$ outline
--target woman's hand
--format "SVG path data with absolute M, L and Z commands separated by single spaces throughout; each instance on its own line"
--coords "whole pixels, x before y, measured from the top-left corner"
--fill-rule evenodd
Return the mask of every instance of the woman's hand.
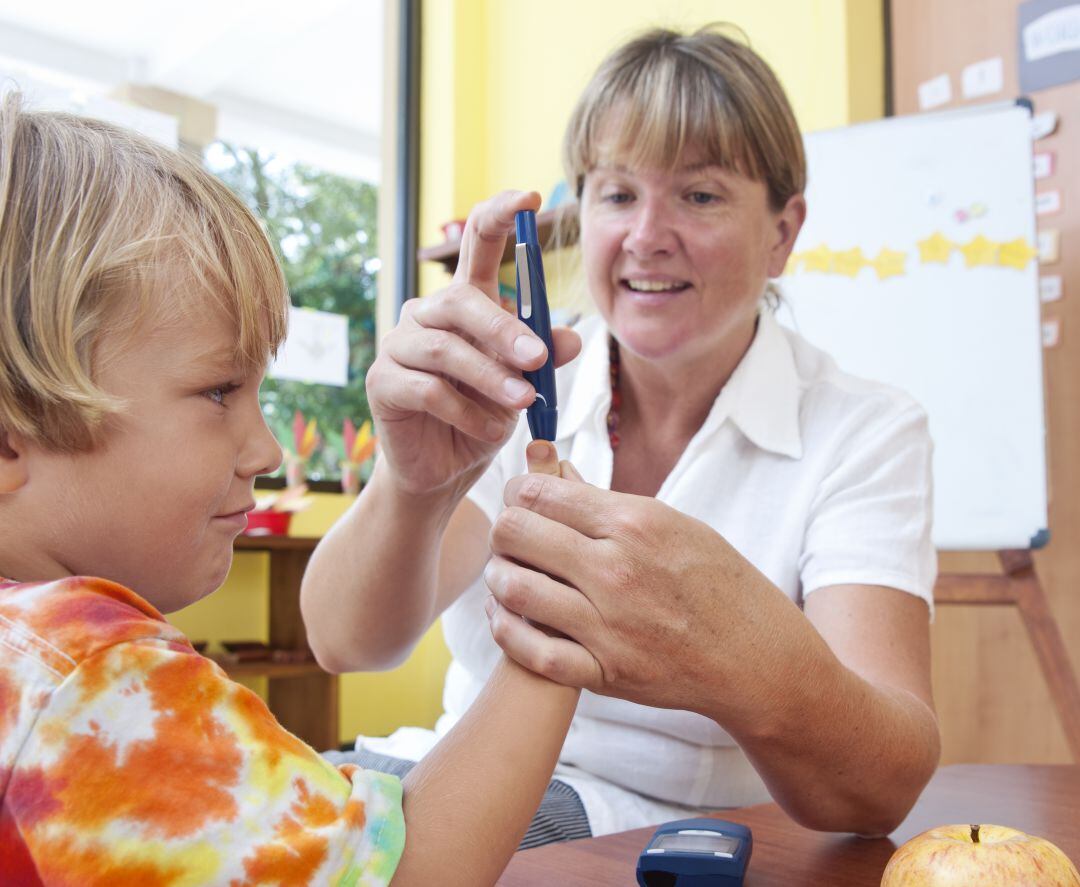
M 399 323 L 382 341 L 378 356 L 367 374 L 366 388 L 383 458 L 400 490 L 418 496 L 450 489 L 461 496 L 488 465 L 515 426 L 521 409 L 532 404 L 536 392 L 522 377 L 521 370 L 536 370 L 548 357 L 542 341 L 524 324 L 499 306 L 497 277 L 507 235 L 513 230 L 516 211 L 539 208 L 539 194 L 507 191 L 474 208 L 465 225 L 457 270 L 450 286 L 430 296 L 405 303 Z M 567 329 L 553 330 L 556 366 L 568 362 L 580 351 L 580 337 Z
M 506 507 L 490 532 L 493 557 L 485 570 L 485 580 L 498 604 L 490 614 L 493 636 L 507 654 L 523 665 L 558 682 L 652 706 L 702 711 L 714 700 L 730 699 L 749 713 L 756 701 L 734 686 L 745 669 L 769 664 L 768 631 L 769 604 L 787 609 L 794 606 L 712 528 L 651 498 L 607 491 L 583 483 L 565 466 L 562 477 L 531 474 L 511 479 L 505 490 Z M 551 635 L 529 622 L 551 627 Z

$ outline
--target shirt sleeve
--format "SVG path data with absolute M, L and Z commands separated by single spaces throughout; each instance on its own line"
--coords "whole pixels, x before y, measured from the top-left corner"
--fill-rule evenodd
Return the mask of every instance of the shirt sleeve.
M 924 410 L 911 400 L 898 406 L 894 403 L 871 416 L 862 416 L 852 428 L 834 466 L 824 478 L 814 498 L 799 567 L 804 597 L 819 588 L 841 584 L 883 585 L 911 593 L 925 600 L 933 615 L 933 588 L 936 575 L 936 553 L 931 539 L 932 511 L 932 443 Z
M 405 837 L 401 785 L 396 777 L 347 765 L 339 770 L 278 724 L 258 695 L 230 680 L 215 663 L 179 645 L 153 640 L 114 645 L 83 661 L 54 691 L 16 763 L 8 788 L 7 802 L 44 882 L 81 884 L 152 883 L 339 885 L 382 887 L 390 882 L 403 850 Z

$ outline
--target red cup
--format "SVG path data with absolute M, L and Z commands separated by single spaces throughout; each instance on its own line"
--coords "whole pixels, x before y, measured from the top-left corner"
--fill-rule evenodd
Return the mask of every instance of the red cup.
M 292 513 L 287 511 L 259 510 L 248 511 L 248 525 L 243 534 L 251 536 L 274 535 L 287 535 Z

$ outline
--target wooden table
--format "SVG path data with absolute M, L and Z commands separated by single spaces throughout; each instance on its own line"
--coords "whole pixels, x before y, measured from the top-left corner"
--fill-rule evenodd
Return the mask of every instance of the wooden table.
M 929 827 L 953 823 L 989 823 L 1011 826 L 1055 842 L 1074 862 L 1080 864 L 1080 765 L 952 765 L 939 770 L 906 820 L 889 838 L 867 840 L 852 836 L 814 832 L 797 825 L 773 803 L 726 811 L 721 817 L 751 827 L 755 844 L 746 880 L 747 887 L 797 887 L 803 885 L 838 887 L 876 887 L 895 848 Z M 538 887 L 551 884 L 614 887 L 635 884 L 636 859 L 654 830 L 649 828 L 517 852 L 498 884 L 504 887 Z

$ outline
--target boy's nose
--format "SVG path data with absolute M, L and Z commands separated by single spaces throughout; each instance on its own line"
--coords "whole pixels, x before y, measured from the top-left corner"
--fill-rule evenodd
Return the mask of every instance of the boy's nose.
M 240 473 L 246 476 L 254 476 L 274 473 L 281 465 L 283 460 L 282 448 L 274 436 L 260 411 L 258 418 L 257 425 L 248 441 L 241 465 Z

